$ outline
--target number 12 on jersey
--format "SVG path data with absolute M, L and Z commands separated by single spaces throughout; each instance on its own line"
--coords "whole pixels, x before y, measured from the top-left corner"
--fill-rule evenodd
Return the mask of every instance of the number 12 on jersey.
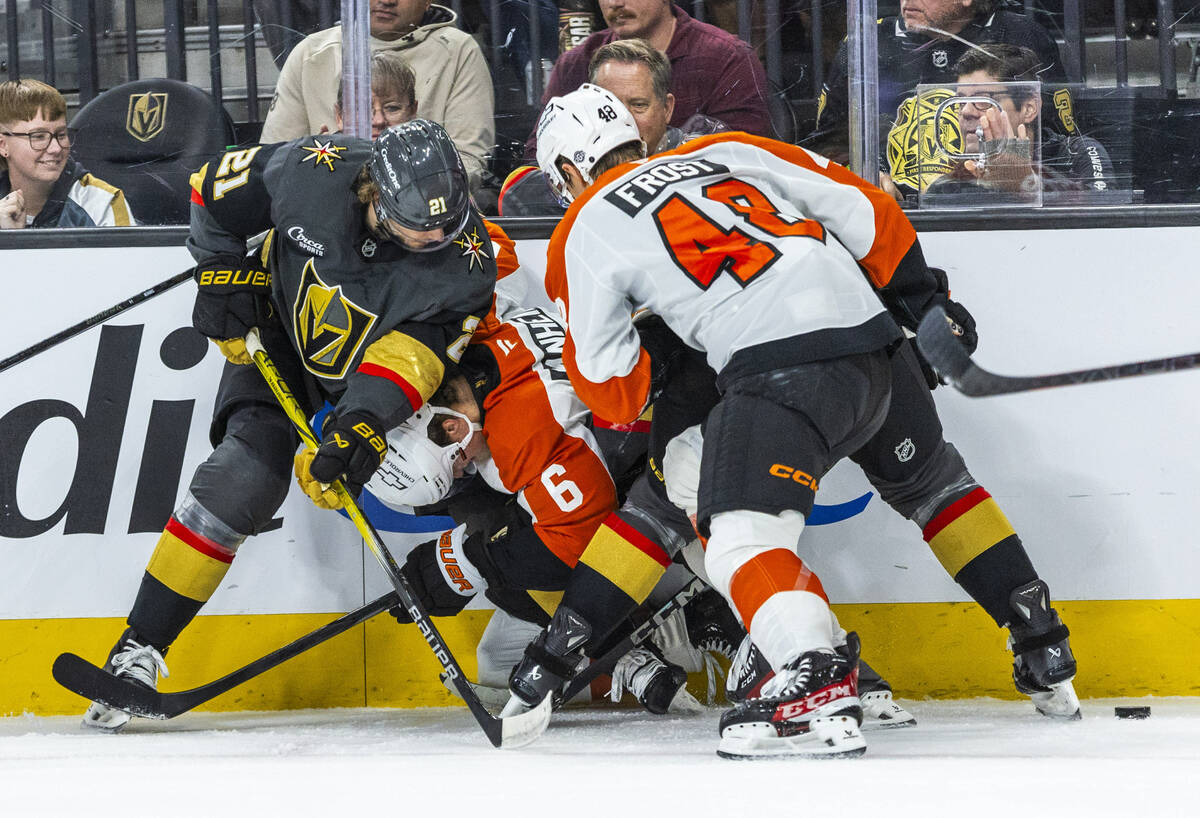
M 707 290 L 721 273 L 728 272 L 744 287 L 768 269 L 782 255 L 776 246 L 747 234 L 735 225 L 726 230 L 680 194 L 675 192 L 652 214 L 660 235 L 674 263 L 700 288 Z M 705 186 L 700 193 L 704 198 L 726 205 L 732 212 L 750 224 L 775 237 L 803 236 L 825 242 L 825 229 L 819 222 L 808 219 L 793 220 L 785 217 L 761 190 L 739 179 L 730 179 Z

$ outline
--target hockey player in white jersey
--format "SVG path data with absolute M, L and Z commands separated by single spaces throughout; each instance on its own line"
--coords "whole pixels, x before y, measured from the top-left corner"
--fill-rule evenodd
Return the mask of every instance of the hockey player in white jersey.
M 642 164 L 643 148 L 632 119 L 613 96 L 592 85 L 549 102 L 538 126 L 538 164 L 571 206 L 549 243 L 546 288 L 569 322 L 563 361 L 577 393 L 593 411 L 614 422 L 631 422 L 644 409 L 650 390 L 653 360 L 640 346 L 630 315 L 644 308 L 660 316 L 685 343 L 703 352 L 716 373 L 720 399 L 705 422 L 697 501 L 697 528 L 709 538 L 705 566 L 711 580 L 733 606 L 776 673 L 760 691 L 722 716 L 719 754 L 729 757 L 858 754 L 864 751 L 857 686 L 857 638 L 835 648 L 829 606 L 820 582 L 794 551 L 820 479 L 837 460 L 865 449 L 886 422 L 898 367 L 913 362 L 895 320 L 914 326 L 933 303 L 952 303 L 925 262 L 913 228 L 891 198 L 828 160 L 792 146 L 739 133 L 703 137 Z M 1035 682 L 1048 696 L 1076 672 L 1063 627 L 1011 527 L 942 437 L 932 412 L 940 454 L 930 467 L 965 475 L 963 486 L 948 485 L 919 509 L 897 489 L 929 490 L 929 485 L 894 486 L 890 503 L 922 526 L 938 559 L 1014 637 L 1016 682 Z M 966 575 L 999 564 L 1012 581 L 998 600 L 995 586 Z M 1039 666 L 1051 641 L 1061 662 Z

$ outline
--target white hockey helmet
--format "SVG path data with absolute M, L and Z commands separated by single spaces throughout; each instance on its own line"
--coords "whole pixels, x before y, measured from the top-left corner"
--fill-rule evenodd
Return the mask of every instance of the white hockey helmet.
M 393 507 L 413 507 L 430 505 L 440 501 L 449 494 L 454 478 L 454 463 L 461 456 L 465 456 L 465 449 L 479 427 L 463 414 L 447 408 L 427 405 L 419 410 L 403 424 L 391 430 L 387 435 L 388 451 L 382 463 L 366 487 L 376 498 Z M 428 427 L 437 415 L 451 415 L 459 417 L 468 423 L 469 431 L 464 441 L 441 447 L 429 438 Z
M 541 114 L 536 131 L 538 164 L 554 192 L 566 204 L 573 198 L 557 165 L 560 156 L 571 162 L 589 184 L 593 181 L 591 171 L 599 159 L 615 148 L 631 142 L 639 143 L 645 156 L 645 145 L 639 134 L 635 120 L 622 103 L 611 92 L 587 82 L 576 90 L 550 100 Z

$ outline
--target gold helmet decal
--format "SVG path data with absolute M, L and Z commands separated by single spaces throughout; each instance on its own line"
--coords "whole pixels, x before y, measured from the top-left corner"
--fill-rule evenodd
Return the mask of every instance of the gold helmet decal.
M 293 318 L 295 334 L 305 368 L 321 378 L 342 379 L 362 346 L 377 316 L 361 308 L 343 295 L 340 286 L 330 287 L 323 282 L 315 270 L 314 259 L 310 258 L 305 265 L 293 310 Z
M 127 114 L 126 129 L 129 134 L 139 141 L 148 142 L 164 130 L 168 98 L 168 93 L 147 92 L 143 94 L 130 94 Z
M 940 104 L 953 96 L 955 92 L 948 88 L 935 90 L 906 98 L 899 107 L 895 124 L 889 132 L 887 140 L 887 160 L 893 182 L 919 190 L 926 188 L 935 179 L 951 170 L 953 164 L 939 147 L 936 135 L 940 129 L 942 143 L 956 152 L 961 150 L 962 140 L 956 113 L 952 105 L 944 109 L 940 123 L 933 123 Z

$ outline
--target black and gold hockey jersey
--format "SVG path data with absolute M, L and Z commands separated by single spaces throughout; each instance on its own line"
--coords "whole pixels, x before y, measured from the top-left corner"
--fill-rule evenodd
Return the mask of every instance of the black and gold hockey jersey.
M 339 134 L 231 151 L 203 166 L 192 178 L 192 215 L 188 248 L 199 264 L 222 256 L 234 264 L 245 254 L 247 237 L 270 230 L 258 256 L 272 276 L 272 297 L 277 316 L 305 369 L 326 394 L 337 402 L 339 412 L 369 411 L 391 427 L 403 421 L 437 390 L 447 362 L 457 360 L 491 303 L 497 272 L 495 254 L 483 217 L 473 211 L 463 232 L 443 250 L 417 254 L 371 234 L 365 224 L 365 207 L 352 191 L 354 180 L 370 156 L 371 142 Z

